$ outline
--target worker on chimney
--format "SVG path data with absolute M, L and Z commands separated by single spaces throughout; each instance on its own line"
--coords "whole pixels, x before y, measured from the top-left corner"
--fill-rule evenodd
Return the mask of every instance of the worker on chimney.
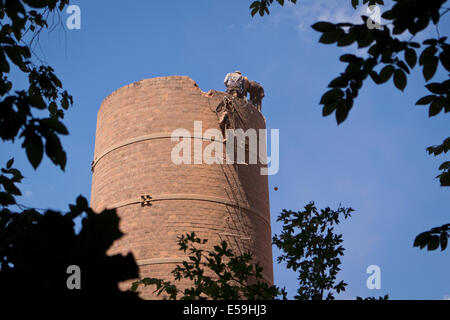
M 235 71 L 235 72 L 227 74 L 224 80 L 224 83 L 227 89 L 226 92 L 233 95 L 234 96 L 240 98 L 244 98 L 244 92 L 245 92 L 248 80 L 246 77 L 243 77 L 241 72 L 239 71 Z
M 219 124 L 222 132 L 223 140 L 224 144 L 226 141 L 226 129 L 231 127 L 231 122 L 229 113 L 231 106 L 232 102 L 229 98 L 225 96 L 216 108 L 217 113 L 221 112 L 221 116 L 219 118 Z
M 226 130 L 227 129 L 229 128 L 231 124 L 228 112 L 226 111 L 224 111 L 220 117 L 219 121 L 219 125 L 221 129 L 222 133 L 223 141 L 224 144 L 227 141 Z
M 261 113 L 262 107 L 262 99 L 263 99 L 265 95 L 264 90 L 261 84 L 255 81 L 251 80 L 250 81 L 246 81 L 248 82 L 247 89 L 245 93 L 245 96 L 247 91 L 250 95 L 250 101 Z

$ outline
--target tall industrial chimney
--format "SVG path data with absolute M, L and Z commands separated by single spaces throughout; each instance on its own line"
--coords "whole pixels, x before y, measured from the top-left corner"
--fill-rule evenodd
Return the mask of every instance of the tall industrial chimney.
M 227 93 L 211 90 L 207 93 L 202 92 L 193 80 L 185 76 L 174 76 L 142 80 L 118 89 L 104 100 L 98 113 L 94 160 L 92 166 L 93 172 L 91 206 L 96 212 L 106 208 L 116 208 L 121 219 L 120 228 L 125 235 L 113 244 L 108 253 L 112 254 L 132 252 L 138 264 L 141 278 L 148 277 L 172 280 L 171 270 L 187 257 L 178 249 L 177 237 L 188 232 L 195 232 L 199 237 L 208 239 L 209 248 L 225 239 L 236 253 L 251 252 L 256 260 L 263 268 L 263 275 L 267 282 L 273 283 L 273 271 L 268 183 L 268 175 L 261 175 L 262 164 L 218 164 L 194 163 L 194 143 L 201 144 L 202 150 L 213 142 L 201 134 L 208 129 L 219 129 L 217 107 Z M 171 157 L 173 149 L 179 142 L 170 139 L 175 129 L 185 129 L 192 134 L 188 137 L 192 143 L 192 164 L 175 164 Z M 251 105 L 244 102 L 235 108 L 239 119 L 236 123 L 242 129 L 265 129 L 265 120 L 261 113 Z M 155 298 L 152 288 L 140 288 L 141 297 L 149 299 Z M 201 121 L 202 131 L 199 135 L 194 132 L 194 121 Z M 131 288 L 131 282 L 121 284 L 122 289 Z

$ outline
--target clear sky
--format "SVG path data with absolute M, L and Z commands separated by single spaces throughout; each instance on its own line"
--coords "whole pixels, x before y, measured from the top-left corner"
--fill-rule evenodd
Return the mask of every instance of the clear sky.
M 3 144 L 0 159 L 3 163 L 13 155 L 25 176 L 22 203 L 31 206 L 64 210 L 81 194 L 89 198 L 91 181 L 90 164 L 93 158 L 97 111 L 103 99 L 118 88 L 138 80 L 160 76 L 186 75 L 194 79 L 204 92 L 210 89 L 223 90 L 223 78 L 226 73 L 237 69 L 264 85 L 266 94 L 262 105 L 268 127 L 280 129 L 280 172 L 269 177 L 270 197 L 273 234 L 281 230 L 274 219 L 282 209 L 299 210 L 312 199 L 320 207 L 352 206 L 356 211 L 353 217 L 343 223 L 339 230 L 344 236 L 346 250 L 340 275 L 348 284 L 347 291 L 338 297 L 346 300 L 358 296 L 379 296 L 387 293 L 394 299 L 441 299 L 450 297 L 450 251 L 426 252 L 412 247 L 414 237 L 422 231 L 450 222 L 448 209 L 449 189 L 439 187 L 439 182 L 433 179 L 438 173 L 437 167 L 446 158 L 429 156 L 424 150 L 428 146 L 441 143 L 449 134 L 449 113 L 428 119 L 427 108 L 413 105 L 426 92 L 421 71 L 416 66 L 403 93 L 394 88 L 392 82 L 378 87 L 369 80 L 362 90 L 348 119 L 338 127 L 333 116 L 323 118 L 318 103 L 328 83 L 345 69 L 337 58 L 345 52 L 359 52 L 356 48 L 343 49 L 317 43 L 320 35 L 309 27 L 316 21 L 358 21 L 358 14 L 350 6 L 350 0 L 304 0 L 284 8 L 274 5 L 270 17 L 251 17 L 248 8 L 250 1 L 237 0 L 227 1 L 200 0 L 192 1 L 80 1 L 70 1 L 81 7 L 81 30 L 67 30 L 64 25 L 68 14 L 62 14 L 63 26 L 50 33 L 43 34 L 36 52 L 41 58 L 54 67 L 65 87 L 74 96 L 74 107 L 67 113 L 65 121 L 71 134 L 61 140 L 69 156 L 66 172 L 62 172 L 45 159 L 37 171 L 33 170 L 26 160 L 24 152 L 9 144 Z M 286 287 L 291 295 L 295 294 L 296 276 L 275 262 L 275 280 L 277 285 Z M 367 290 L 366 284 L 368 265 L 378 265 L 381 269 L 381 290 Z M 441 35 L 450 29 L 448 20 L 440 25 Z M 427 35 L 436 36 L 435 30 L 431 28 Z M 440 73 L 436 79 L 445 79 L 446 74 Z

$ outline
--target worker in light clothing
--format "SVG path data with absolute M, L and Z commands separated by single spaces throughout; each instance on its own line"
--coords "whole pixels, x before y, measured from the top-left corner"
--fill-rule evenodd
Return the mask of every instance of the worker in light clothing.
M 243 77 L 241 72 L 239 71 L 235 71 L 235 72 L 227 74 L 224 80 L 224 83 L 227 89 L 226 92 L 233 95 L 234 96 L 240 98 L 244 98 L 244 94 L 248 85 L 248 79 L 245 77 Z
M 248 88 L 248 79 L 242 76 L 242 72 L 238 71 L 227 74 L 224 80 L 224 83 L 226 87 L 226 92 L 238 98 L 245 98 L 245 93 Z M 226 137 L 225 133 L 226 129 L 230 126 L 230 119 L 228 111 L 228 105 L 223 105 L 224 109 L 219 119 L 219 124 L 222 130 L 222 133 L 224 138 L 223 142 L 226 142 Z

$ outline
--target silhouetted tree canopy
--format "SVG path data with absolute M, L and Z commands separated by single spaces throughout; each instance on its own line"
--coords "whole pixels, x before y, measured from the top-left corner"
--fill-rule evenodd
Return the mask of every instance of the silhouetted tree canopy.
M 450 7 L 445 6 L 446 0 L 393 0 L 393 6 L 383 11 L 382 18 L 389 21 L 385 26 L 364 15 L 360 24 L 347 22 L 335 23 L 320 21 L 311 26 L 316 31 L 322 33 L 319 42 L 326 44 L 335 44 L 341 48 L 355 44 L 361 49 L 367 48 L 367 54 L 356 55 L 347 53 L 340 56 L 340 61 L 346 64 L 345 70 L 328 84 L 329 90 L 324 93 L 320 101 L 323 116 L 328 116 L 334 113 L 338 125 L 346 120 L 363 85 L 369 78 L 377 85 L 387 83 L 392 77 L 394 86 L 402 92 L 406 86 L 410 70 L 417 66 L 421 69 L 429 94 L 419 99 L 415 105 L 428 106 L 429 117 L 450 112 L 450 82 L 448 78 L 431 82 L 439 69 L 450 73 L 450 45 L 447 38 L 439 28 L 439 22 L 450 12 Z M 414 241 L 414 246 L 434 250 L 440 247 L 442 251 L 446 249 L 450 230 L 450 223 L 419 234 Z M 258 0 L 251 3 L 250 8 L 252 17 L 258 13 L 262 16 L 270 13 L 269 8 L 274 0 Z M 450 161 L 445 161 L 439 166 L 440 173 L 437 177 L 442 187 L 450 187 Z M 449 150 L 450 146 L 450 136 L 440 145 L 428 147 L 427 152 L 436 156 Z M 434 25 L 436 32 L 436 38 L 428 38 L 421 43 L 414 41 L 415 37 L 424 32 L 429 25 Z M 362 0 L 363 4 L 374 5 L 384 5 L 384 0 Z M 351 5 L 356 9 L 361 2 L 358 0 L 351 0 Z M 285 0 L 276 0 L 281 6 L 285 5 Z M 409 35 L 408 40 L 402 40 L 404 35 Z M 295 4 L 297 0 L 288 0 Z
M 305 206 L 304 211 L 293 211 L 283 210 L 276 220 L 282 223 L 282 234 L 273 236 L 273 242 L 283 253 L 277 258 L 278 262 L 286 262 L 288 268 L 298 273 L 299 285 L 295 299 L 304 300 L 335 300 L 335 293 L 344 292 L 347 285 L 343 280 L 337 283 L 337 276 L 340 269 L 341 262 L 340 258 L 344 253 L 342 234 L 335 234 L 334 227 L 339 224 L 341 218 L 347 219 L 351 216 L 352 208 L 340 208 L 333 210 L 328 207 L 319 211 L 315 206 L 313 201 Z
M 0 180 L 0 289 L 4 295 L 14 296 L 14 292 L 22 297 L 31 294 L 35 297 L 51 295 L 92 296 L 115 296 L 125 298 L 137 298 L 136 293 L 119 291 L 117 282 L 138 277 L 137 266 L 132 254 L 107 256 L 106 252 L 113 242 L 122 236 L 118 226 L 119 219 L 114 210 L 106 210 L 97 214 L 89 208 L 87 200 L 80 196 L 74 205 L 69 205 L 70 211 L 64 214 L 50 210 L 40 210 L 23 206 L 17 201 L 17 197 L 22 195 L 19 185 L 24 177 L 14 165 L 14 159 L 10 159 L 1 171 Z M 37 169 L 45 154 L 57 166 L 64 170 L 66 165 L 66 154 L 58 137 L 69 133 L 62 121 L 65 112 L 72 104 L 72 96 L 66 91 L 51 66 L 36 62 L 41 60 L 33 55 L 33 43 L 39 40 L 39 34 L 48 27 L 49 16 L 58 14 L 68 5 L 68 0 L 2 0 L 0 6 L 0 137 L 3 141 L 20 142 L 32 166 Z M 81 290 L 69 290 L 66 284 L 68 277 L 67 268 L 72 265 L 77 265 L 81 270 Z M 13 67 L 28 78 L 28 89 L 15 89 L 8 77 Z M 74 221 L 77 217 L 82 219 L 82 229 L 77 235 L 74 229 Z
M 175 281 L 153 278 L 145 278 L 133 283 L 131 290 L 135 291 L 141 286 L 152 286 L 156 295 L 173 300 L 201 300 L 205 299 L 224 300 L 235 300 L 239 299 L 258 300 L 287 299 L 287 293 L 285 289 L 269 284 L 262 276 L 263 270 L 254 260 L 251 253 L 235 254 L 225 241 L 209 250 L 203 249 L 208 240 L 199 238 L 193 233 L 189 233 L 178 238 L 179 249 L 188 255 L 181 265 L 177 265 L 172 271 Z M 352 208 L 340 208 L 333 210 L 328 207 L 319 211 L 311 201 L 302 212 L 283 210 L 277 220 L 282 223 L 282 234 L 273 236 L 273 243 L 283 252 L 277 259 L 279 263 L 286 263 L 287 267 L 298 273 L 298 288 L 295 300 L 335 300 L 335 294 L 345 291 L 346 283 L 342 280 L 337 283 L 337 275 L 340 270 L 341 262 L 340 258 L 344 253 L 342 234 L 336 234 L 334 229 L 340 222 L 341 218 L 346 219 L 351 216 Z M 179 281 L 190 283 L 184 291 L 176 286 Z M 388 300 L 388 295 L 378 298 L 382 300 Z M 364 300 L 374 300 L 377 298 L 369 297 Z
M 286 297 L 285 291 L 267 283 L 262 276 L 263 269 L 256 263 L 252 262 L 252 253 L 236 255 L 224 240 L 220 245 L 215 245 L 212 250 L 206 251 L 202 246 L 209 240 L 200 238 L 193 232 L 178 237 L 179 250 L 190 254 L 182 264 L 175 267 L 172 272 L 175 281 L 187 280 L 193 284 L 184 290 L 179 289 L 173 282 L 155 278 L 145 278 L 134 283 L 131 290 L 136 291 L 140 285 L 157 287 L 154 292 L 172 300 L 202 300 L 206 299 L 223 300 L 236 300 L 240 299 L 259 300 L 270 300 L 280 295 Z

